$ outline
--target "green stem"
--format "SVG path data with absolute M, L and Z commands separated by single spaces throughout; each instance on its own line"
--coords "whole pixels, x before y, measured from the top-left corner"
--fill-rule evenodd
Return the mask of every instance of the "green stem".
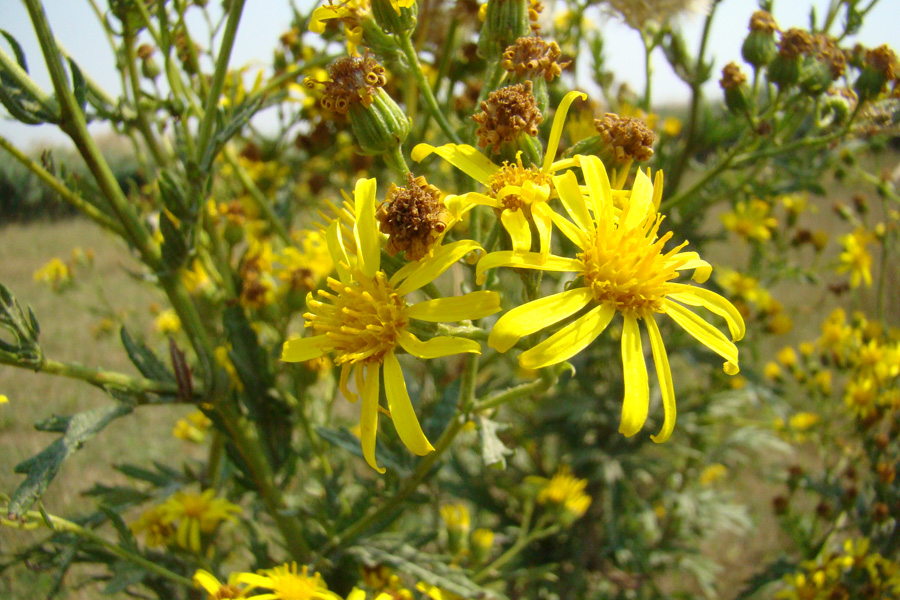
M 101 211 L 68 188 L 62 182 L 36 162 L 30 159 L 8 140 L 0 134 L 0 148 L 8 152 L 17 161 L 60 196 L 64 200 L 101 226 L 122 236 L 123 231 L 120 225 L 108 217 Z
M 177 395 L 179 391 L 175 383 L 166 382 L 144 378 L 87 366 L 81 364 L 58 361 L 50 359 L 44 359 L 36 369 L 33 363 L 24 364 L 11 359 L 4 354 L 0 354 L 0 364 L 8 365 L 37 371 L 48 374 L 80 380 L 101 387 L 111 386 L 128 390 L 137 393 L 147 393 L 171 395 Z
M 416 52 L 412 45 L 409 35 L 405 34 L 397 37 L 399 46 L 407 60 L 419 89 L 423 96 L 427 107 L 431 115 L 435 119 L 446 136 L 456 144 L 461 144 L 462 142 L 447 120 L 436 99 L 423 71 Z
M 4 73 L 13 78 L 19 86 L 26 90 L 30 96 L 34 98 L 41 106 L 45 111 L 51 114 L 58 114 L 59 108 L 56 104 L 52 96 L 43 91 L 31 78 L 25 70 L 20 67 L 21 66 L 0 47 L 0 67 Z
M 136 39 L 134 34 L 126 19 L 124 23 L 125 30 L 124 43 L 126 58 L 126 63 L 136 115 L 137 126 L 154 159 L 161 168 L 168 165 L 169 158 L 162 150 L 151 128 L 145 112 L 140 106 L 143 93 L 140 86 L 140 81 L 137 68 L 137 58 L 135 45 Z
M 530 544 L 535 541 L 557 534 L 561 528 L 559 525 L 553 525 L 547 528 L 535 531 L 523 538 L 518 539 L 510 548 L 491 563 L 476 573 L 472 580 L 478 584 L 483 581 L 492 573 L 496 571 L 503 566 L 520 553 Z
M 564 371 L 572 368 L 567 362 L 541 371 L 542 376 L 534 381 L 516 386 L 494 394 L 487 398 L 474 404 L 472 412 L 479 413 L 493 409 L 519 398 L 542 393 L 546 391 L 555 384 L 559 376 Z
M 662 202 L 660 208 L 661 212 L 669 210 L 695 194 L 699 190 L 703 188 L 706 184 L 726 169 L 741 149 L 741 140 L 738 140 L 726 154 L 722 156 L 717 164 L 705 172 L 703 176 L 688 189 L 681 193 Z
M 243 8 L 246 0 L 232 0 L 221 44 L 218 53 L 214 74 L 205 101 L 203 118 L 199 130 L 197 147 L 200 152 L 204 152 L 211 140 L 220 95 L 223 88 L 228 66 Z
M 254 201 L 261 212 L 272 226 L 277 234 L 288 247 L 293 243 L 287 229 L 275 212 L 270 202 L 249 176 L 246 171 L 241 165 L 232 147 L 226 146 L 223 155 L 226 161 L 232 168 L 241 183 Z
M 649 34 L 642 31 L 641 38 L 644 48 L 645 57 L 644 64 L 646 80 L 643 103 L 643 107 L 646 112 L 650 113 L 652 92 L 652 63 L 651 56 L 654 46 L 648 38 Z
M 46 526 L 56 533 L 70 533 L 98 545 L 111 554 L 140 567 L 149 572 L 165 578 L 185 587 L 193 588 L 194 584 L 192 580 L 171 571 L 135 552 L 130 551 L 108 541 L 94 532 L 62 518 L 37 511 L 28 511 L 24 516 L 24 522 L 8 520 L 0 516 L 0 522 L 5 526 L 22 529 L 32 529 L 36 525 L 42 525 Z

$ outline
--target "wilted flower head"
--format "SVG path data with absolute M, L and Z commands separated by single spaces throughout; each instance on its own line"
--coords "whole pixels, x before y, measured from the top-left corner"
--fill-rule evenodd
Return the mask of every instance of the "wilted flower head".
M 532 92 L 532 81 L 505 87 L 490 94 L 487 100 L 481 103 L 481 112 L 471 118 L 479 125 L 475 132 L 479 147 L 485 148 L 490 147 L 494 155 L 500 152 L 502 144 L 513 142 L 523 133 L 533 137 L 538 136 L 538 126 L 544 121 Z
M 623 163 L 631 161 L 644 162 L 653 157 L 653 145 L 656 140 L 656 136 L 642 120 L 636 118 L 622 117 L 614 113 L 606 113 L 602 119 L 596 119 L 594 124 L 603 141 L 612 152 L 614 160 L 618 163 Z
M 559 76 L 564 68 L 571 64 L 571 61 L 560 61 L 561 51 L 557 43 L 553 41 L 548 42 L 538 37 L 519 37 L 513 45 L 509 46 L 503 54 L 502 64 L 503 68 L 519 77 L 526 76 L 530 78 L 543 77 L 548 83 Z
M 435 186 L 428 184 L 424 176 L 414 177 L 412 173 L 407 173 L 408 181 L 406 186 L 400 187 L 394 184 L 389 187 L 386 198 L 377 211 L 375 216 L 379 223 L 379 230 L 389 236 L 385 251 L 392 256 L 404 251 L 406 260 L 418 260 L 424 257 L 439 241 L 451 223 L 452 216 L 442 201 L 440 190 Z
M 308 76 L 304 81 L 304 85 L 309 88 L 324 87 L 324 96 L 321 102 L 324 108 L 343 114 L 348 112 L 351 104 L 359 102 L 364 106 L 369 106 L 372 102 L 376 90 L 384 86 L 387 81 L 384 68 L 368 53 L 364 56 L 352 56 L 339 59 L 332 64 L 329 70 L 330 81 L 318 81 Z

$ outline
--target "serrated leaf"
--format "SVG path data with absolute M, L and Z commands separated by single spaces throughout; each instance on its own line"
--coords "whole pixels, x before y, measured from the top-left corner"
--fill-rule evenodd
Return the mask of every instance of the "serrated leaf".
M 60 469 L 64 461 L 112 421 L 131 412 L 134 405 L 119 402 L 74 415 L 70 419 L 64 435 L 56 440 L 38 454 L 24 461 L 15 467 L 15 473 L 26 474 L 26 479 L 15 491 L 9 503 L 9 512 L 15 519 L 29 509 L 41 496 Z
M 153 352 L 144 344 L 133 339 L 124 326 L 120 329 L 120 338 L 125 349 L 130 359 L 141 374 L 145 377 L 159 381 L 175 383 L 175 376 Z
M 481 454 L 484 464 L 488 466 L 499 464 L 501 468 L 506 468 L 506 457 L 513 454 L 514 451 L 506 447 L 504 443 L 499 439 L 497 433 L 508 427 L 508 425 L 492 421 L 484 416 L 478 417 L 478 429 L 481 448 Z
M 43 362 L 43 353 L 38 343 L 39 327 L 30 306 L 26 315 L 19 303 L 8 288 L 0 283 L 0 328 L 9 332 L 15 340 L 15 344 L 11 344 L 0 339 L 0 353 L 6 354 L 15 363 L 36 368 Z
M 107 518 L 119 534 L 119 538 L 121 546 L 132 551 L 137 551 L 138 547 L 137 542 L 130 528 L 125 523 L 121 516 L 109 506 L 101 505 L 99 509 Z

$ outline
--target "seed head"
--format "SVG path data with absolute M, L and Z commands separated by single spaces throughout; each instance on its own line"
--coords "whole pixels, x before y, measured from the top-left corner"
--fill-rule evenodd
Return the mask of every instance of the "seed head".
M 524 83 L 505 87 L 490 94 L 487 100 L 481 103 L 481 112 L 471 118 L 479 125 L 476 131 L 479 146 L 483 148 L 491 147 L 493 153 L 498 154 L 503 143 L 514 142 L 523 132 L 535 138 L 538 134 L 538 126 L 543 122 L 543 118 L 536 104 L 531 80 Z
M 329 70 L 330 81 L 321 82 L 308 76 L 304 81 L 304 85 L 311 89 L 320 86 L 324 89 L 324 96 L 321 103 L 324 108 L 335 111 L 341 114 L 347 114 L 352 103 L 361 103 L 365 108 L 372 104 L 374 95 L 377 89 L 383 87 L 386 83 L 385 69 L 367 52 L 365 56 L 354 56 L 341 58 L 334 62 Z
M 770 34 L 779 29 L 777 23 L 772 15 L 768 11 L 760 10 L 753 13 L 749 25 L 750 32 L 762 32 Z
M 548 82 L 559 76 L 564 68 L 571 64 L 571 61 L 560 61 L 561 51 L 557 43 L 552 41 L 548 42 L 538 37 L 519 37 L 515 43 L 507 48 L 503 55 L 502 67 L 509 72 L 521 77 L 526 76 L 530 78 L 541 76 Z
M 408 183 L 403 188 L 391 183 L 385 200 L 376 213 L 380 230 L 389 236 L 385 250 L 392 256 L 403 251 L 407 260 L 418 260 L 424 257 L 446 229 L 452 216 L 441 200 L 441 193 L 438 188 L 427 183 L 425 176 L 415 177 L 411 173 L 407 173 Z
M 614 113 L 606 113 L 602 119 L 595 119 L 594 124 L 603 141 L 613 152 L 617 162 L 624 162 L 631 160 L 642 162 L 649 160 L 653 155 L 653 145 L 656 140 L 656 136 L 643 121 L 635 118 L 624 118 Z
M 719 83 L 723 90 L 729 91 L 730 90 L 737 89 L 747 81 L 747 77 L 741 70 L 739 65 L 735 62 L 731 62 L 723 68 L 722 74 L 722 78 Z
M 779 46 L 779 53 L 786 58 L 796 58 L 802 55 L 809 53 L 813 45 L 813 40 L 811 35 L 802 29 L 792 28 L 782 34 Z

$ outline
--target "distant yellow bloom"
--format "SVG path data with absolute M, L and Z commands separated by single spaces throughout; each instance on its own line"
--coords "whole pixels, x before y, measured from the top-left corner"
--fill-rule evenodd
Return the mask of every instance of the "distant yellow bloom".
M 728 472 L 728 468 L 718 462 L 705 467 L 698 477 L 699 483 L 703 486 L 708 486 L 723 478 Z
M 235 515 L 241 512 L 240 507 L 222 498 L 216 498 L 215 490 L 209 489 L 199 494 L 184 492 L 177 492 L 158 508 L 162 514 L 161 523 L 176 526 L 175 540 L 179 546 L 197 553 L 201 552 L 201 534 L 212 534 L 222 521 L 229 520 L 235 520 Z
M 328 590 L 326 585 L 319 574 L 310 575 L 306 566 L 302 566 L 298 572 L 297 563 L 290 563 L 272 569 L 262 570 L 259 574 L 241 573 L 237 576 L 237 582 L 248 585 L 252 588 L 261 588 L 269 591 L 265 593 L 249 596 L 246 600 L 343 600 L 340 596 Z
M 175 529 L 170 521 L 166 520 L 166 514 L 161 506 L 156 506 L 142 513 L 138 520 L 130 524 L 130 528 L 135 535 L 144 534 L 146 546 L 153 548 L 166 545 L 174 539 Z
M 589 507 L 592 501 L 591 497 L 584 492 L 587 485 L 587 480 L 577 478 L 571 474 L 568 466 L 564 465 L 558 469 L 557 473 L 550 479 L 538 477 L 531 478 L 532 480 L 543 484 L 537 496 L 537 501 L 541 504 L 549 504 L 557 507 L 567 514 L 567 518 L 573 520 L 582 517 Z
M 850 272 L 850 285 L 855 288 L 859 286 L 861 281 L 865 281 L 866 286 L 871 286 L 872 282 L 871 267 L 873 258 L 866 248 L 874 240 L 874 236 L 869 232 L 863 229 L 858 229 L 853 233 L 842 236 L 840 240 L 844 250 L 839 256 L 840 264 L 837 268 L 838 273 Z
M 283 348 L 282 361 L 301 362 L 333 353 L 335 364 L 341 365 L 340 388 L 348 400 L 355 401 L 357 396 L 347 386 L 352 371 L 362 401 L 360 426 L 363 454 L 368 464 L 380 472 L 385 471 L 376 464 L 375 445 L 378 417 L 382 370 L 389 413 L 403 443 L 415 454 L 424 455 L 434 450 L 422 430 L 409 397 L 400 364 L 395 354 L 397 345 L 418 358 L 429 359 L 461 353 L 481 353 L 480 345 L 474 340 L 442 335 L 423 342 L 409 330 L 410 319 L 432 322 L 448 322 L 485 317 L 500 311 L 499 294 L 491 291 L 478 291 L 456 297 L 439 298 L 412 304 L 407 303 L 405 296 L 427 285 L 469 253 L 481 249 L 476 242 L 464 240 L 441 246 L 431 257 L 408 263 L 389 278 L 380 266 L 381 240 L 375 220 L 375 179 L 359 179 L 355 189 L 353 240 L 342 240 L 340 221 L 334 220 L 328 228 L 326 239 L 339 279 L 327 278 L 327 290 L 318 290 L 319 301 L 310 293 L 307 297 L 306 327 L 313 329 L 314 335 L 286 341 Z M 355 247 L 355 261 L 351 259 L 344 246 L 349 243 Z
M 814 381 L 820 392 L 825 395 L 830 395 L 832 391 L 832 371 L 825 369 L 815 374 Z
M 855 415 L 864 420 L 875 411 L 878 397 L 878 387 L 873 379 L 869 378 L 863 378 L 849 381 L 845 388 L 845 404 Z
M 735 205 L 735 210 L 721 215 L 721 219 L 726 229 L 737 234 L 746 240 L 767 241 L 771 238 L 772 231 L 777 227 L 778 223 L 776 219 L 770 215 L 771 206 L 763 200 L 756 199 L 749 202 L 740 201 Z
M 797 358 L 796 353 L 792 347 L 786 346 L 779 351 L 776 355 L 777 359 L 784 367 L 791 368 L 797 365 Z
M 764 370 L 764 375 L 766 379 L 771 380 L 775 380 L 781 377 L 782 373 L 782 370 L 778 363 L 770 361 L 765 364 Z
M 211 427 L 212 423 L 210 419 L 202 412 L 198 410 L 177 421 L 173 429 L 173 434 L 176 438 L 197 443 L 202 443 L 205 439 L 207 430 Z
M 68 265 L 58 258 L 53 258 L 33 273 L 34 281 L 49 283 L 54 290 L 60 290 L 72 282 L 72 272 Z
M 476 269 L 480 279 L 487 268 L 510 267 L 576 273 L 575 284 L 565 291 L 516 307 L 500 317 L 490 333 L 488 344 L 501 353 L 510 350 L 520 339 L 570 317 L 590 306 L 590 310 L 518 357 L 521 367 L 536 369 L 560 363 L 581 352 L 599 336 L 618 312 L 625 319 L 621 338 L 625 392 L 620 432 L 629 437 L 639 432 L 646 420 L 649 407 L 649 385 L 638 320 L 643 320 L 648 330 L 666 417 L 661 432 L 652 439 L 665 442 L 674 430 L 676 406 L 668 360 L 654 313 L 666 313 L 687 332 L 725 359 L 724 371 L 734 376 L 738 371 L 738 350 L 732 341 L 684 305 L 703 307 L 724 318 L 734 341 L 741 340 L 745 331 L 743 319 L 733 304 L 710 290 L 671 281 L 682 271 L 694 270 L 694 279 L 703 283 L 713 269 L 694 252 L 681 252 L 686 243 L 664 253 L 663 246 L 674 234 L 670 232 L 658 237 L 662 216 L 656 213 L 662 190 L 662 177 L 658 173 L 656 185 L 640 170 L 629 197 L 624 200 L 620 216 L 615 216 L 612 191 L 604 167 L 597 157 L 577 156 L 587 182 L 587 197 L 572 170 L 553 179 L 561 201 L 573 222 L 552 213 L 555 225 L 580 250 L 575 258 L 508 251 L 494 252 L 480 259 Z
M 790 417 L 788 424 L 791 429 L 795 431 L 805 431 L 817 424 L 822 419 L 819 415 L 809 412 L 799 412 Z
M 8 397 L 5 395 L 0 394 L 0 404 L 3 404 L 8 403 Z
M 662 132 L 669 137 L 677 137 L 682 132 L 683 124 L 681 120 L 675 117 L 667 117 L 663 120 L 662 127 Z
M 181 329 L 181 322 L 176 312 L 172 309 L 168 309 L 159 313 L 154 321 L 154 326 L 159 333 L 166 334 L 173 334 L 179 332 Z
M 471 177 L 488 187 L 490 194 L 472 193 L 458 197 L 456 203 L 448 203 L 448 208 L 457 215 L 465 212 L 477 205 L 489 206 L 501 212 L 500 219 L 511 239 L 515 250 L 519 252 L 529 252 L 532 245 L 531 222 L 538 233 L 540 253 L 546 257 L 550 251 L 550 239 L 553 222 L 548 202 L 553 194 L 552 173 L 575 166 L 575 159 L 554 160 L 562 134 L 566 115 L 571 104 L 578 98 L 586 100 L 587 96 L 580 92 L 568 92 L 561 102 L 554 118 L 542 167 L 533 166 L 525 167 L 520 156 L 516 164 L 505 163 L 500 167 L 472 146 L 451 144 L 436 147 L 426 144 L 419 144 L 412 150 L 412 159 L 418 162 L 433 153 L 441 157 Z
M 228 582 L 223 584 L 212 574 L 202 569 L 196 571 L 193 577 L 194 584 L 206 590 L 208 600 L 219 600 L 232 599 L 237 600 L 246 598 L 246 589 L 242 586 L 238 580 L 240 573 L 232 573 L 229 577 Z

